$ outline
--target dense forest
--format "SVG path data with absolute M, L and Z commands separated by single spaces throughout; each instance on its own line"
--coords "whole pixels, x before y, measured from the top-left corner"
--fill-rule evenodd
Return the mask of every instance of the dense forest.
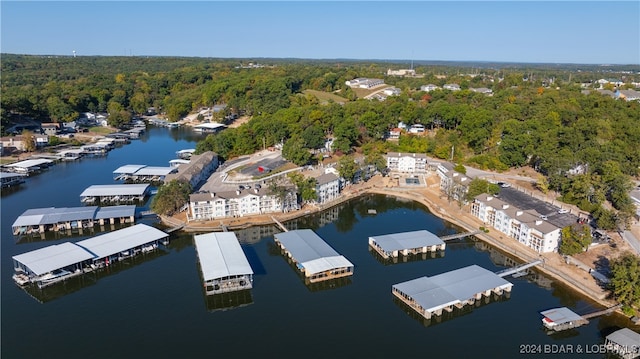
M 592 213 L 602 228 L 617 228 L 626 225 L 636 210 L 628 193 L 640 169 L 640 103 L 614 99 L 594 91 L 598 78 L 615 78 L 627 84 L 640 81 L 639 69 L 571 65 L 565 66 L 436 63 L 416 63 L 414 69 L 424 77 L 386 77 L 387 68 L 408 68 L 408 64 L 380 63 L 357 61 L 316 61 L 259 59 L 265 66 L 253 67 L 241 66 L 257 60 L 239 59 L 105 57 L 57 57 L 2 55 L 1 68 L 3 76 L 0 112 L 3 132 L 17 118 L 29 117 L 43 122 L 75 120 L 82 112 L 108 112 L 110 124 L 117 127 L 151 107 L 159 108 L 172 122 L 199 108 L 226 104 L 224 116 L 232 113 L 250 116 L 251 120 L 245 125 L 209 136 L 197 146 L 198 151 L 212 150 L 227 158 L 252 152 L 265 146 L 284 143 L 283 151 L 286 157 L 299 163 L 314 161 L 310 149 L 322 148 L 326 137 L 334 138 L 334 150 L 344 154 L 357 150 L 369 155 L 378 155 L 388 151 L 417 152 L 485 169 L 500 170 L 529 165 L 541 174 L 538 185 L 542 191 L 555 190 L 562 195 L 561 199 Z M 383 101 L 363 99 L 344 82 L 359 77 L 383 78 L 386 83 L 402 90 L 401 95 L 390 97 Z M 398 143 L 383 140 L 387 130 L 400 123 L 425 125 L 428 136 L 402 136 Z M 441 86 L 447 83 L 460 84 L 461 91 L 438 90 L 426 93 L 419 86 L 430 84 Z M 321 100 L 305 90 L 324 91 L 346 99 L 339 102 Z M 492 89 L 493 95 L 489 96 L 469 90 L 481 87 Z M 588 95 L 580 84 L 593 83 Z

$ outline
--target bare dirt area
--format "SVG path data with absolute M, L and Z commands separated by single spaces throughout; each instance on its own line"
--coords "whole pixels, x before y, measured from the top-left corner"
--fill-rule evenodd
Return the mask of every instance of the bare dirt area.
M 244 124 L 248 122 L 251 118 L 250 116 L 242 116 L 233 121 L 232 123 L 227 126 L 230 128 L 235 128 L 239 127 Z

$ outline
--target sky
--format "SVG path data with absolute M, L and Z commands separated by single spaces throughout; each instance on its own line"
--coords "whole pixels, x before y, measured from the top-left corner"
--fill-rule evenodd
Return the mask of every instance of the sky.
M 640 0 L 621 1 L 406 1 L 191 1 L 15 1 L 1 0 L 0 5 L 0 53 L 50 55 L 85 56 L 91 55 L 114 56 L 172 56 L 255 59 L 267 58 L 456 61 L 604 64 L 640 64 Z

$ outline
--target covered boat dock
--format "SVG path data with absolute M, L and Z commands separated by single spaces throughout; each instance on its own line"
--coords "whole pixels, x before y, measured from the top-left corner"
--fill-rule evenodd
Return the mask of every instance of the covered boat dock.
M 143 201 L 148 194 L 150 185 L 148 184 L 114 184 L 110 185 L 93 185 L 84 190 L 80 195 L 82 203 L 109 202 L 122 202 Z
M 640 357 L 640 334 L 635 332 L 628 328 L 622 328 L 606 336 L 605 345 L 608 350 L 615 353 L 625 359 L 631 359 Z
M 116 180 L 121 180 L 139 182 L 146 182 L 163 181 L 168 174 L 177 172 L 176 167 L 158 167 L 143 165 L 125 165 L 113 171 L 115 181 Z
M 107 220 L 112 225 L 119 219 L 119 223 L 134 223 L 136 205 L 121 205 L 123 206 L 103 207 L 92 206 L 86 207 L 68 207 L 54 208 L 56 207 L 30 209 L 26 211 L 15 220 L 12 226 L 14 236 L 15 235 L 38 233 L 42 233 L 46 231 L 60 231 L 93 227 L 97 222 L 103 226 Z
M 253 271 L 242 249 L 236 236 L 233 232 L 213 232 L 194 236 L 194 241 L 204 282 L 205 292 L 207 295 L 246 290 L 252 288 L 253 276 Z
M 28 175 L 41 170 L 47 168 L 52 165 L 54 161 L 47 159 L 28 159 L 30 160 L 19 161 L 19 162 L 3 165 L 8 171 Z
M 452 312 L 454 307 L 461 309 L 466 305 L 472 305 L 483 297 L 490 297 L 492 293 L 500 296 L 511 291 L 513 284 L 492 272 L 476 265 L 473 265 L 430 277 L 423 277 L 393 285 L 391 293 L 426 319 L 430 319 L 434 315 L 441 316 L 443 311 Z
M 92 268 L 104 266 L 108 266 L 111 262 L 122 260 L 140 253 L 149 252 L 158 248 L 159 242 L 167 242 L 169 234 L 148 225 L 142 224 L 138 224 L 133 226 L 114 231 L 75 243 L 94 255 L 91 264 Z
M 540 313 L 543 316 L 542 321 L 543 325 L 548 329 L 556 331 L 561 331 L 567 329 L 573 328 L 588 324 L 588 321 L 580 315 L 565 307 L 560 307 L 547 310 Z
M 396 258 L 401 254 L 406 256 L 412 254 L 426 253 L 429 251 L 434 252 L 438 250 L 444 250 L 446 246 L 445 242 L 437 236 L 430 232 L 425 230 L 418 230 L 409 232 L 397 233 L 385 235 L 369 237 L 369 245 L 385 259 L 392 257 Z
M 0 178 L 1 188 L 7 188 L 18 185 L 24 183 L 24 180 L 25 174 L 14 173 L 6 172 L 0 172 Z
M 322 281 L 334 279 L 353 275 L 354 265 L 343 256 L 338 253 L 323 240 L 316 233 L 309 229 L 302 229 L 279 233 L 274 235 L 276 244 L 282 249 L 287 257 L 291 259 L 298 270 L 304 275 L 305 279 L 312 283 Z
M 22 254 L 13 257 L 15 274 L 13 276 L 14 281 L 20 285 L 26 285 L 30 283 L 35 283 L 41 288 L 83 273 L 106 266 L 115 261 L 119 261 L 138 254 L 152 251 L 158 248 L 158 243 L 167 240 L 168 234 L 153 227 L 143 224 L 139 224 L 134 226 L 122 229 L 74 243 L 67 242 L 43 248 Z
M 13 256 L 15 274 L 13 276 L 14 281 L 20 285 L 24 285 L 35 282 L 38 286 L 43 287 L 82 273 L 83 264 L 87 263 L 93 259 L 94 255 L 83 248 L 68 242 L 46 247 L 19 255 Z

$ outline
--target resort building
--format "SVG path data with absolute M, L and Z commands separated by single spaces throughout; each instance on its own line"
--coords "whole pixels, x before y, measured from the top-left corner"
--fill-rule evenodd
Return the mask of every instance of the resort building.
M 210 233 L 194 236 L 194 242 L 204 283 L 205 292 L 207 295 L 224 293 L 251 289 L 253 281 L 253 271 L 242 249 L 238 240 L 233 232 Z
M 523 210 L 492 196 L 485 194 L 481 194 L 474 199 L 471 208 L 471 214 L 479 219 L 489 226 L 533 249 L 538 253 L 557 252 L 561 238 L 561 228 L 554 225 L 543 219 L 543 216 L 531 210 L 527 211 Z
M 425 253 L 429 251 L 434 252 L 438 250 L 445 250 L 446 245 L 442 239 L 430 232 L 425 230 L 406 232 L 369 237 L 369 245 L 385 259 L 392 257 L 396 258 L 401 254 L 405 256 L 412 254 Z
M 388 69 L 387 74 L 389 76 L 406 76 L 415 77 L 417 72 L 413 69 L 402 69 L 396 70 Z
M 196 188 L 201 182 L 206 181 L 209 177 L 219 166 L 219 159 L 217 154 L 210 151 L 208 151 L 198 155 L 193 154 L 189 155 L 189 162 L 179 166 L 177 172 L 173 172 L 165 176 L 164 182 L 167 183 L 173 180 L 183 181 L 190 184 L 192 188 Z M 184 153 L 178 155 L 183 158 Z
M 466 267 L 430 277 L 423 277 L 397 284 L 392 286 L 392 294 L 425 318 L 430 320 L 433 315 L 441 316 L 443 311 L 451 312 L 456 308 L 461 309 L 467 305 L 472 305 L 483 297 L 490 297 L 492 293 L 499 295 L 510 292 L 513 284 L 492 272 L 476 265 Z
M 89 228 L 97 224 L 104 225 L 105 223 L 114 224 L 116 220 L 120 223 L 134 223 L 136 205 L 123 205 L 121 206 L 99 207 L 93 206 L 64 208 L 44 208 L 30 209 L 26 211 L 16 219 L 12 226 L 14 236 L 15 235 L 38 233 L 42 233 L 46 231 L 62 231 Z
M 344 277 L 353 275 L 354 265 L 344 257 L 338 253 L 323 240 L 316 233 L 309 229 L 297 230 L 274 234 L 275 242 L 281 249 L 285 255 L 300 272 L 307 282 L 312 283 Z
M 289 188 L 282 199 L 277 194 L 271 194 L 269 188 L 249 189 L 232 191 L 216 192 L 204 192 L 191 194 L 189 202 L 190 212 L 189 220 L 209 220 L 217 218 L 236 217 L 240 217 L 248 215 L 289 212 L 300 209 L 297 198 L 297 194 Z
M 468 190 L 469 183 L 471 182 L 471 179 L 464 175 L 454 170 L 454 164 L 447 162 L 438 164 L 436 171 L 440 179 L 440 190 L 450 198 L 459 201 L 464 201 L 464 198 Z
M 149 193 L 150 184 L 117 184 L 113 185 L 93 185 L 84 190 L 80 195 L 82 203 L 103 203 L 107 202 L 115 203 L 124 202 L 143 201 Z
M 326 173 L 316 178 L 316 187 L 315 189 L 317 197 L 317 203 L 321 204 L 326 203 L 338 198 L 340 193 L 340 178 L 336 175 L 332 173 Z
M 387 167 L 391 172 L 412 173 L 427 173 L 427 158 L 425 154 L 417 153 L 402 153 L 390 152 L 386 154 L 387 160 Z

